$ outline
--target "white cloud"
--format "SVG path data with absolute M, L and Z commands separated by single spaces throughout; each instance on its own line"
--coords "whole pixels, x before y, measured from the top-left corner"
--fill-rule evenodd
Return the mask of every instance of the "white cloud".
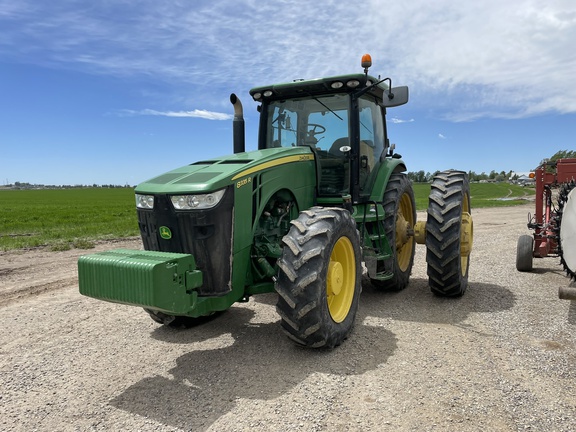
M 441 133 L 439 133 L 438 136 L 440 139 L 446 139 L 446 136 Z
M 3 29 L 0 50 L 2 58 L 98 73 L 168 82 L 180 90 L 194 88 L 200 101 L 212 101 L 215 91 L 242 90 L 255 85 L 359 71 L 362 53 L 371 52 L 374 63 L 372 73 L 392 77 L 394 84 L 411 86 L 412 104 L 435 107 L 435 115 L 454 121 L 468 121 L 483 117 L 520 118 L 549 112 L 576 113 L 576 86 L 572 86 L 576 63 L 573 45 L 576 38 L 576 3 L 572 0 L 523 0 L 470 2 L 415 0 L 411 2 L 391 0 L 383 8 L 381 0 L 370 0 L 360 8 L 351 8 L 348 3 L 335 0 L 316 2 L 304 0 L 191 2 L 165 1 L 82 3 L 72 0 L 60 0 L 56 3 L 19 0 L 17 9 L 5 0 L 0 0 L 0 25 Z
M 395 124 L 406 123 L 410 123 L 416 121 L 413 119 L 405 120 L 394 117 L 393 117 L 388 120 Z
M 208 111 L 197 109 L 190 111 L 160 111 L 149 109 L 145 109 L 141 110 L 123 110 L 119 112 L 119 115 L 124 116 L 138 116 L 145 115 L 154 116 L 177 117 L 199 118 L 211 120 L 229 120 L 233 118 L 233 116 L 229 114 Z

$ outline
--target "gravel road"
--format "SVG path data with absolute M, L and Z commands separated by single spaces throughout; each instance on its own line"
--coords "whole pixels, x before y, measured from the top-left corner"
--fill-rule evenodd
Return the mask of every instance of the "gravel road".
M 88 299 L 77 292 L 76 258 L 85 251 L 48 252 L 43 250 L 0 253 L 0 312 L 3 320 L 0 338 L 0 430 L 5 431 L 501 431 L 576 431 L 576 305 L 557 298 L 558 287 L 570 285 L 556 258 L 536 260 L 533 274 L 515 271 L 516 238 L 525 232 L 529 206 L 495 209 L 474 210 L 474 240 L 468 292 L 460 300 L 433 297 L 427 286 L 424 246 L 418 246 L 410 287 L 399 293 L 381 293 L 365 284 L 354 334 L 340 347 L 331 351 L 304 350 L 296 346 L 281 333 L 272 294 L 255 297 L 249 303 L 236 305 L 219 317 L 197 328 L 177 330 L 156 325 L 141 309 Z M 122 247 L 140 248 L 139 240 L 99 244 L 96 251 Z

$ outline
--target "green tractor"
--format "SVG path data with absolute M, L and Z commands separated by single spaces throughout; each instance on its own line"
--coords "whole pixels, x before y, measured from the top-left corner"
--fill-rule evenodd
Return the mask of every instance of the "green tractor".
M 284 332 L 298 344 L 309 347 L 336 347 L 350 334 L 357 313 L 363 273 L 378 290 L 403 290 L 409 283 L 416 243 L 426 244 L 429 284 L 434 295 L 458 297 L 466 291 L 473 232 L 468 176 L 462 171 L 447 171 L 436 174 L 431 186 L 427 222 L 417 222 L 413 189 L 404 162 L 389 143 L 385 121 L 386 109 L 408 103 L 408 87 L 391 87 L 391 78 L 380 79 L 367 74 L 372 61 L 368 55 L 362 58 L 363 73 L 257 87 L 249 91 L 260 113 L 258 150 L 245 152 L 242 104 L 234 94 L 230 98 L 234 108 L 234 154 L 193 163 L 148 180 L 136 187 L 136 207 L 144 251 L 122 249 L 82 256 L 78 261 L 80 293 L 93 298 L 142 307 L 159 323 L 174 326 L 191 326 L 256 294 L 277 292 L 277 309 Z

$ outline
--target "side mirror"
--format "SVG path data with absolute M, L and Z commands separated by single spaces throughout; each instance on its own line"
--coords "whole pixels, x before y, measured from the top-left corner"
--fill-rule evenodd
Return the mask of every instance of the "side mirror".
M 409 98 L 409 93 L 408 86 L 402 86 L 398 87 L 394 87 L 388 91 L 384 91 L 382 105 L 384 107 L 394 107 L 402 105 L 407 103 Z

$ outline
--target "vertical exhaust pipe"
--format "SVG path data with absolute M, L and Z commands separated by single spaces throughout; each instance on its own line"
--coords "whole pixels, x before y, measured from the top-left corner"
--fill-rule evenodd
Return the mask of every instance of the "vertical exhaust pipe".
M 245 124 L 243 116 L 243 109 L 242 104 L 238 97 L 233 93 L 230 96 L 230 101 L 233 105 L 234 109 L 233 128 L 233 149 L 234 153 L 238 153 L 245 152 Z

